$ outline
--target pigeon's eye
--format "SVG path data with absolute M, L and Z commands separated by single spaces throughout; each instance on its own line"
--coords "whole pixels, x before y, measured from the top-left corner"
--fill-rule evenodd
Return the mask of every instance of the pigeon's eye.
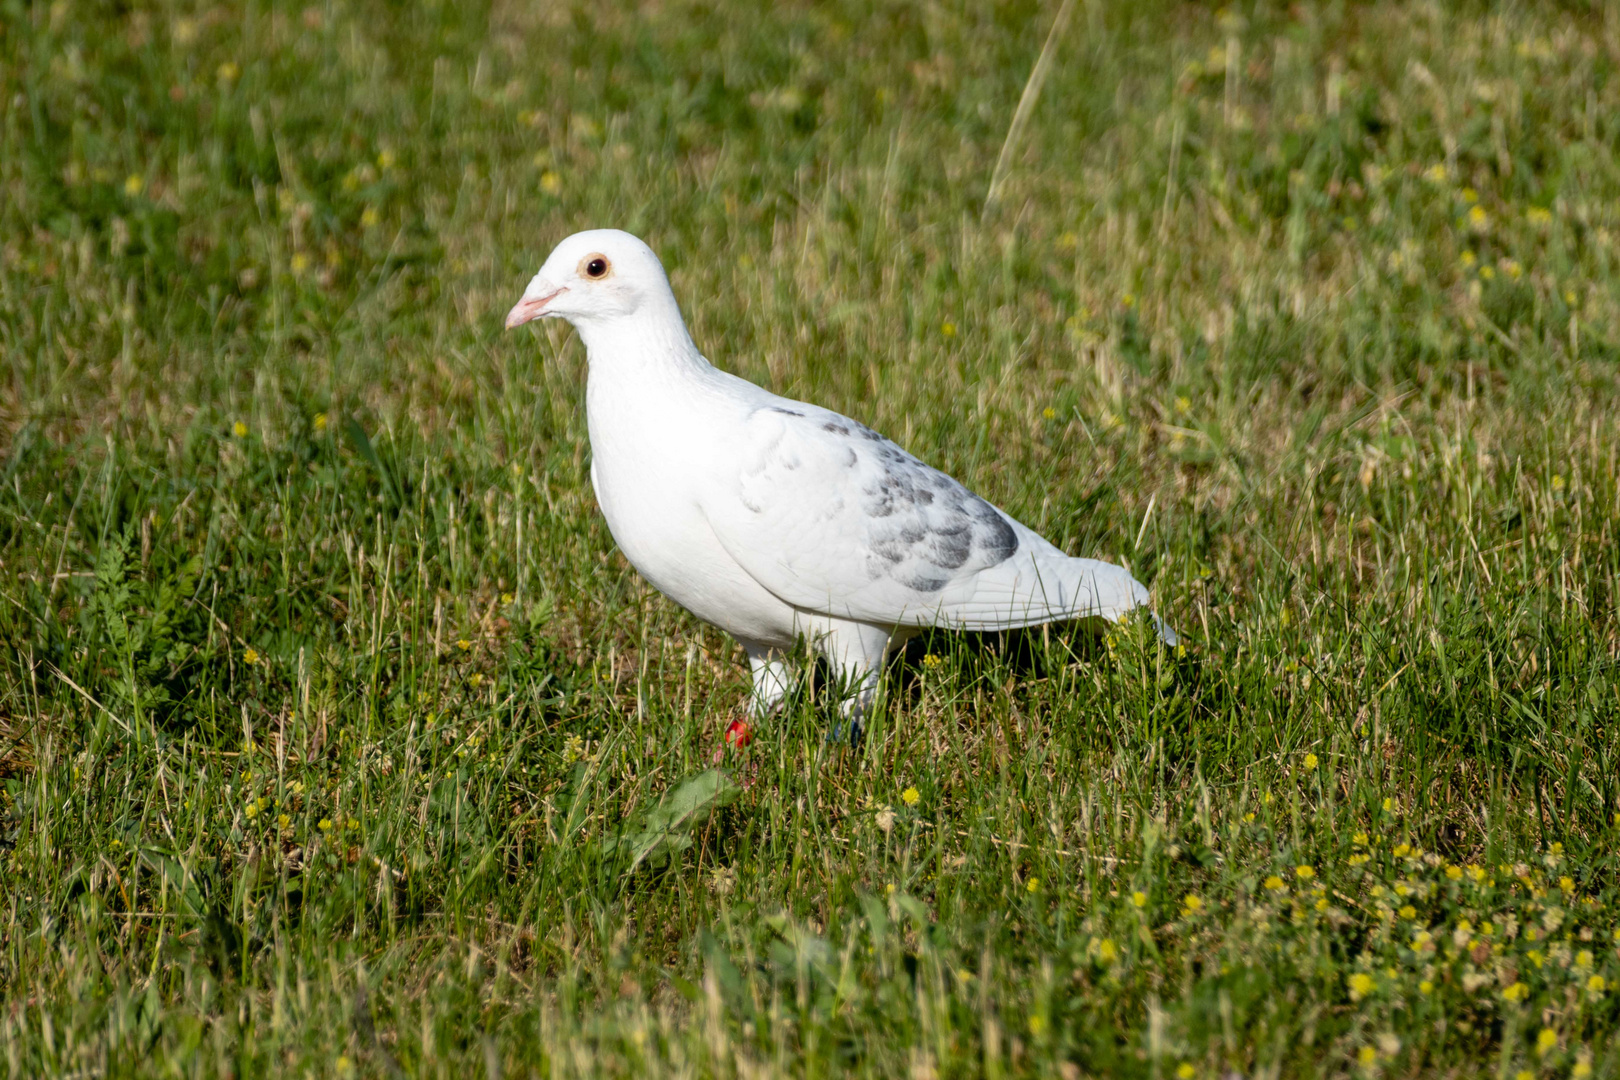
M 593 280 L 599 280 L 607 276 L 611 267 L 609 260 L 604 255 L 595 254 L 587 257 L 582 264 L 583 275 Z

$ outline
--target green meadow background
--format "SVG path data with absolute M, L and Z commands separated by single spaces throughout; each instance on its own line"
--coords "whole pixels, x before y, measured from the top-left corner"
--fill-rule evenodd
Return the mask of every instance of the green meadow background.
M 6 1076 L 1087 1077 L 1579 1077 L 1620 1075 L 1620 685 L 1615 665 L 1620 574 L 1620 8 L 1608 3 L 828 3 L 40 3 L 0 0 L 0 1059 Z M 700 347 L 726 369 L 874 425 L 1075 553 L 1127 563 L 1186 642 L 1167 652 L 1133 629 L 919 642 L 856 747 L 811 686 L 738 750 L 721 742 L 747 691 L 740 648 L 650 591 L 615 550 L 589 489 L 582 348 L 561 324 L 502 333 L 501 317 L 558 239 L 597 225 L 637 231 L 661 253 Z

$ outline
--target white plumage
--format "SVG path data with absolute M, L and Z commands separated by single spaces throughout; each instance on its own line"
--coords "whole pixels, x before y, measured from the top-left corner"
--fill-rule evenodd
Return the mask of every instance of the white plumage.
M 739 639 L 751 660 L 754 711 L 769 711 L 789 688 L 785 660 L 798 638 L 807 637 L 843 678 L 857 712 L 870 704 L 885 654 L 923 627 L 993 631 L 1096 615 L 1116 619 L 1149 602 L 1147 590 L 1120 566 L 1068 556 L 1013 518 L 861 424 L 821 407 L 780 397 L 711 365 L 692 343 L 659 259 L 641 240 L 615 229 L 576 233 L 559 244 L 506 318 L 508 329 L 537 318 L 566 318 L 582 337 L 588 356 L 587 416 L 595 493 L 613 536 L 637 572 L 676 603 Z

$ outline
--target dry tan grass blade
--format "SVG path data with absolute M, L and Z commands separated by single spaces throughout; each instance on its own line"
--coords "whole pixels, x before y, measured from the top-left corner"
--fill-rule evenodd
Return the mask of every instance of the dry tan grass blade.
M 1074 7 L 1074 0 L 1064 0 L 1050 29 L 1042 50 L 1027 80 L 1000 151 L 992 176 L 981 216 L 988 213 L 998 200 L 1012 154 L 1033 111 L 1048 73 L 1056 45 L 1068 23 Z

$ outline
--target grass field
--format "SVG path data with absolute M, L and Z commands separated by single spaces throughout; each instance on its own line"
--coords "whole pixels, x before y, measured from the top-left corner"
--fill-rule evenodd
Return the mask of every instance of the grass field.
M 0 21 L 0 1066 L 8 1076 L 677 1076 L 1583 1077 L 1620 1075 L 1620 623 L 1620 10 L 1611 4 L 1073 4 L 1020 125 L 1011 122 L 1061 7 L 1053 0 L 986 4 L 520 3 L 141 5 L 4 1 Z M 858 747 L 828 738 L 837 719 L 810 689 L 705 777 L 747 689 L 741 649 L 651 592 L 615 551 L 588 485 L 583 350 L 561 324 L 502 334 L 501 318 L 557 239 L 607 224 L 641 233 L 663 256 L 698 343 L 718 365 L 877 426 L 1067 549 L 1128 564 L 1187 643 L 1177 655 L 1128 630 L 1001 643 L 934 637 L 912 653 Z

